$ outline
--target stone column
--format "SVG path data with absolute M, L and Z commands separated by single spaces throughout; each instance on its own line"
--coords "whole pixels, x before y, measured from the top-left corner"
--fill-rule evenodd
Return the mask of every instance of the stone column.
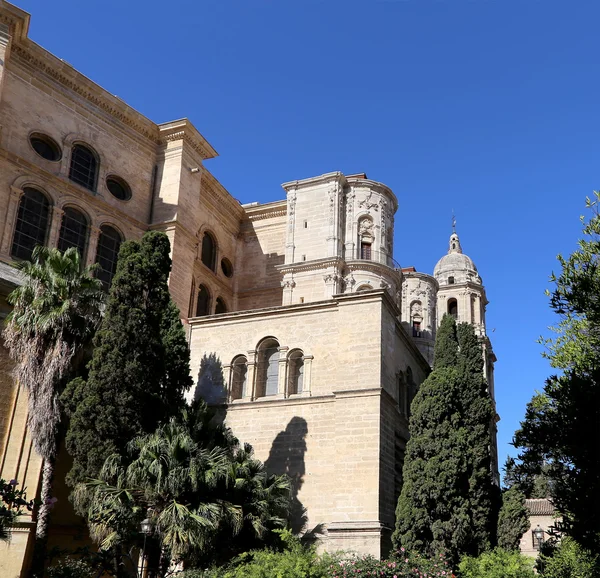
M 282 305 L 291 305 L 293 302 L 293 290 L 296 284 L 291 274 L 285 274 L 283 279 L 281 283 L 283 290 Z
M 19 204 L 24 191 L 18 187 L 11 186 L 11 190 L 8 207 L 5 220 L 2 244 L 0 251 L 2 255 L 9 256 L 11 251 L 12 238 L 18 212 Z
M 339 255 L 340 237 L 340 212 L 342 205 L 341 198 L 343 194 L 341 183 L 337 182 L 328 190 L 329 200 L 329 233 L 327 239 L 327 255 L 330 257 Z
M 96 260 L 97 247 L 100 231 L 99 227 L 91 226 L 90 228 L 88 244 L 87 249 L 87 254 L 86 263 L 88 266 L 93 264 Z
M 231 403 L 231 393 L 232 389 L 231 378 L 231 364 L 225 364 L 227 365 L 222 365 L 223 379 L 224 386 L 226 390 L 226 399 L 227 403 Z
M 243 392 L 243 399 L 249 401 L 255 399 L 255 389 L 256 361 L 256 350 L 249 350 L 247 355 L 248 365 L 246 380 L 246 385 L 245 392 Z
M 289 191 L 287 197 L 287 215 L 288 225 L 286 237 L 285 258 L 285 264 L 294 263 L 295 253 L 295 246 L 294 242 L 295 232 L 295 221 L 296 191 Z
M 304 370 L 303 387 L 302 394 L 310 395 L 311 390 L 312 368 L 313 355 L 303 355 L 304 366 Z
M 4 78 L 5 78 L 6 62 L 9 55 L 10 49 L 10 44 L 11 38 L 9 34 L 9 26 L 3 23 L 0 23 L 0 98 L 2 93 Z
M 287 367 L 287 356 L 290 347 L 286 346 L 279 347 L 280 356 L 278 362 L 278 388 L 277 397 L 280 398 L 286 397 Z
M 54 206 L 52 209 L 52 216 L 49 236 L 47 246 L 51 248 L 53 247 L 57 247 L 62 219 L 64 212 L 61 208 Z

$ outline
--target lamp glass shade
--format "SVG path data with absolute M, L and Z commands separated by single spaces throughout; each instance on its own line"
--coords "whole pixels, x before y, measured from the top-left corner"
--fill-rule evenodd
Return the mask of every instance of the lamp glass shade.
M 151 522 L 148 518 L 145 518 L 140 524 L 140 528 L 142 533 L 147 535 L 152 533 L 153 529 L 153 526 Z

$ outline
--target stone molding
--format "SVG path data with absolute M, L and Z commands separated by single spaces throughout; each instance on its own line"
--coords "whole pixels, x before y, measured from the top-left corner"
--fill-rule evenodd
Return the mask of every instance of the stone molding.
M 245 217 L 250 221 L 254 221 L 279 217 L 285 217 L 287 214 L 287 200 L 281 200 L 268 203 L 252 206 L 241 206 L 245 213 Z
M 189 120 L 184 118 L 158 125 L 159 137 L 159 143 L 165 146 L 168 142 L 172 142 L 181 140 L 192 148 L 201 156 L 203 160 L 214 158 L 219 155 L 216 151 L 192 124 Z

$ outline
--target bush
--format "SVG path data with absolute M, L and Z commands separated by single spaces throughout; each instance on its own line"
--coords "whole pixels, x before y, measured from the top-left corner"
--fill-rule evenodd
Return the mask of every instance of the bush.
M 534 563 L 533 559 L 527 557 L 516 551 L 507 551 L 500 548 L 497 548 L 490 552 L 486 552 L 475 558 L 471 557 L 466 557 L 462 559 L 459 565 L 459 574 L 461 578 L 535 578 L 535 574 L 533 569 Z
M 62 560 L 56 565 L 47 569 L 47 574 L 48 578 L 94 578 L 97 573 L 94 570 L 91 565 L 81 559 L 67 558 Z
M 544 578 L 596 578 L 600 577 L 600 556 L 594 556 L 588 551 L 583 549 L 576 541 L 569 537 L 565 537 L 558 546 L 548 554 L 542 554 L 538 562 L 538 569 Z
M 283 551 L 278 551 L 271 549 L 256 550 L 244 553 L 237 557 L 228 567 L 208 570 L 189 570 L 178 576 L 178 578 L 327 578 L 329 574 L 329 568 L 334 559 L 328 555 L 318 556 L 315 546 L 305 546 L 288 530 L 277 531 L 282 541 Z
M 327 578 L 349 578 L 357 576 L 377 576 L 383 578 L 436 578 L 442 576 L 446 578 L 453 578 L 454 576 L 445 555 L 428 558 L 406 552 L 402 547 L 387 560 L 379 560 L 370 556 L 359 557 L 342 560 L 330 564 Z

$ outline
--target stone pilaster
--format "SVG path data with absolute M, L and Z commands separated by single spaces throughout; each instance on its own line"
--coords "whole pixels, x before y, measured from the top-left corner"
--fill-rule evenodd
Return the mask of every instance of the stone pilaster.
M 243 393 L 243 399 L 249 401 L 250 401 L 256 398 L 255 392 L 256 372 L 256 350 L 249 350 L 247 355 L 248 365 L 245 391 Z
M 9 201 L 7 213 L 5 219 L 3 236 L 2 241 L 2 245 L 0 251 L 3 256 L 9 256 L 10 254 L 14 228 L 16 221 L 20 201 L 24 191 L 22 189 L 15 187 L 11 187 L 11 191 Z
M 58 243 L 60 230 L 63 216 L 64 212 L 60 207 L 53 206 L 52 210 L 52 214 L 50 230 L 47 246 L 52 248 L 53 247 L 57 247 Z
M 282 398 L 286 396 L 287 368 L 287 359 L 289 348 L 288 346 L 280 346 L 279 349 L 280 356 L 278 362 L 278 389 L 277 396 Z
M 93 226 L 90 227 L 87 249 L 87 254 L 86 263 L 88 266 L 93 264 L 96 260 L 97 246 L 100 233 L 100 228 Z

